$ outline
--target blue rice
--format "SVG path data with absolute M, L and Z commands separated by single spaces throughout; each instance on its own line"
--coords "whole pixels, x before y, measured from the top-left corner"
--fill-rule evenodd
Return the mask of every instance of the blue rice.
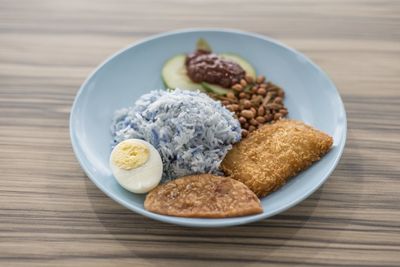
M 207 173 L 220 174 L 219 165 L 234 143 L 238 142 L 241 138 L 241 130 L 239 122 L 234 118 L 232 113 L 222 106 L 220 102 L 215 101 L 203 93 L 177 89 L 171 92 L 160 90 L 151 92 L 140 97 L 133 106 L 116 111 L 111 128 L 113 139 L 113 146 L 126 139 L 136 138 L 145 140 L 153 145 L 160 153 L 163 163 L 163 180 L 167 181 L 181 176 L 198 173 Z

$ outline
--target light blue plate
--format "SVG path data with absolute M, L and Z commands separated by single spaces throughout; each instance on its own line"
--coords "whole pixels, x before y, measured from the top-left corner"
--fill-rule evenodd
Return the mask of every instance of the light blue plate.
M 159 35 L 144 40 L 118 52 L 109 58 L 92 73 L 80 88 L 72 108 L 70 119 L 70 132 L 73 149 L 82 167 L 91 180 L 107 195 L 125 207 L 150 218 L 174 224 L 197 227 L 218 227 L 238 225 L 256 221 L 272 216 L 295 205 L 317 190 L 333 171 L 339 160 L 344 148 L 346 136 L 346 115 L 342 101 L 333 83 L 321 69 L 302 54 L 274 40 L 260 35 L 233 30 L 217 29 L 195 29 L 178 31 Z M 237 53 L 252 63 L 259 74 L 266 75 L 267 79 L 283 87 L 286 93 L 285 104 L 289 111 L 290 118 L 301 120 L 333 136 L 334 140 L 334 147 L 323 159 L 291 180 L 279 190 L 262 199 L 264 212 L 258 215 L 223 219 L 199 219 L 164 216 L 146 211 L 143 206 L 144 196 L 131 193 L 119 186 L 113 177 L 108 164 L 111 140 L 110 127 L 111 119 L 115 110 L 132 105 L 138 97 L 154 89 L 163 88 L 160 72 L 164 62 L 169 58 L 180 53 L 193 51 L 196 41 L 200 37 L 205 38 L 211 45 L 215 52 L 230 52 Z

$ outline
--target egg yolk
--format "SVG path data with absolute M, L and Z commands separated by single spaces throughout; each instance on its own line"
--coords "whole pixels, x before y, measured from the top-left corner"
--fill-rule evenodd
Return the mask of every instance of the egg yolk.
M 115 165 L 122 169 L 129 170 L 137 168 L 144 164 L 148 160 L 150 152 L 146 145 L 138 143 L 133 143 L 123 142 L 117 146 L 117 148 L 112 155 L 112 160 Z

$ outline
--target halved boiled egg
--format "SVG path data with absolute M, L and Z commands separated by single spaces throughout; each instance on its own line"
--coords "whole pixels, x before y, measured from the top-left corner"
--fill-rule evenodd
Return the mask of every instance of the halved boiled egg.
M 136 193 L 145 193 L 156 187 L 161 180 L 163 169 L 162 161 L 159 153 L 153 146 L 144 140 L 136 139 L 127 139 L 127 140 L 120 142 L 113 150 L 110 156 L 110 165 L 112 172 L 119 184 L 127 190 Z

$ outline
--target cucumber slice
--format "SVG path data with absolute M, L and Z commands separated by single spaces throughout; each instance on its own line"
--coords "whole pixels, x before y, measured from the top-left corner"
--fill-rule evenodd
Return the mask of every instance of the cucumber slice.
M 253 66 L 246 60 L 239 56 L 235 54 L 229 53 L 222 53 L 221 55 L 220 53 L 221 58 L 232 61 L 238 64 L 245 70 L 246 74 L 254 78 L 255 80 L 256 76 L 256 72 Z
M 172 89 L 179 88 L 185 90 L 195 91 L 197 90 L 204 91 L 204 90 L 201 84 L 195 83 L 191 81 L 187 74 L 185 64 L 185 60 L 186 56 L 184 54 L 180 54 L 173 57 L 166 62 L 163 67 L 161 73 L 163 82 L 167 88 Z
M 205 90 L 211 93 L 213 93 L 219 95 L 225 95 L 231 90 L 226 88 L 225 88 L 218 85 L 212 84 L 206 82 L 202 82 L 201 84 Z

